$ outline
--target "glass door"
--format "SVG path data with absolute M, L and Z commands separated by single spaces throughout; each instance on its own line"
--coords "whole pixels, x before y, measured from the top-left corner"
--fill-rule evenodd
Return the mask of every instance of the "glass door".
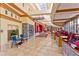
M 32 24 L 29 24 L 29 39 L 32 40 L 34 36 L 34 28 Z

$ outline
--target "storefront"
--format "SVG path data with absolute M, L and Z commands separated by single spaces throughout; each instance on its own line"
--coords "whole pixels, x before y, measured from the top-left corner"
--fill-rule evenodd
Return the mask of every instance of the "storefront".
M 35 23 L 35 33 L 40 32 L 44 31 L 43 30 L 43 25 L 36 22 Z
M 23 17 L 20 19 L 23 19 L 22 23 L 23 21 L 22 26 L 22 32 L 28 40 L 29 41 L 35 40 L 34 39 L 34 32 L 35 34 L 34 29 L 34 21 L 33 21 L 28 17 Z
M 7 19 L 1 18 L 0 17 L 1 23 L 1 31 L 2 29 L 1 36 L 1 46 L 2 48 L 6 46 L 5 45 L 9 44 L 9 42 L 11 39 L 10 38 L 12 30 L 18 30 L 18 37 L 22 32 L 22 23 L 11 21 Z
M 43 32 L 44 30 L 44 24 L 38 23 L 40 22 L 35 22 L 34 26 L 35 36 L 36 36 Z
M 56 36 L 55 34 L 56 38 L 55 37 L 56 40 L 59 48 L 59 45 L 62 45 L 60 46 L 62 49 L 63 55 L 70 56 L 79 56 L 79 45 L 78 47 L 79 43 L 78 45 L 79 41 L 79 17 L 74 17 L 76 18 L 71 19 L 71 21 L 67 22 L 64 26 L 64 30 L 60 28 L 56 31 Z M 61 40 L 61 44 L 60 42 Z

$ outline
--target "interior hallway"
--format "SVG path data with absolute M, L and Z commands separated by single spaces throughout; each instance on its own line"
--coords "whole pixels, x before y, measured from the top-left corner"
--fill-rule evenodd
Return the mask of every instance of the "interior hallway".
M 51 38 L 51 34 L 50 34 L 46 37 L 35 37 L 35 40 L 34 40 L 30 42 L 26 42 L 20 46 L 18 47 L 20 48 L 11 48 L 9 47 L 6 51 L 2 52 L 0 52 L 1 56 L 2 55 L 8 56 L 6 55 L 13 56 L 61 56 L 62 54 L 61 49 L 60 49 L 56 46 L 56 42 L 52 39 Z

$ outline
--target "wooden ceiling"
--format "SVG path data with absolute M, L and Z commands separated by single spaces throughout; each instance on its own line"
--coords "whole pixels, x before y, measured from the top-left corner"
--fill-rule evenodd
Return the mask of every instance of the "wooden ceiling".
M 63 26 L 65 23 L 70 21 L 74 18 L 79 16 L 79 4 L 77 3 L 59 3 L 58 8 L 57 8 L 55 13 L 54 16 L 53 20 L 52 21 L 55 25 L 59 26 Z

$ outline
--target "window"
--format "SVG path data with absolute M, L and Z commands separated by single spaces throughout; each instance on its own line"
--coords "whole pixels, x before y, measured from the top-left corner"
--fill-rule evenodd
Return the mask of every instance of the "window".
M 8 13 L 8 11 L 6 9 L 5 12 L 6 16 Z
M 13 16 L 13 14 L 11 13 L 12 18 Z
M 24 7 L 24 3 L 22 3 L 23 8 Z
M 17 18 L 16 14 L 15 17 L 16 18 Z

